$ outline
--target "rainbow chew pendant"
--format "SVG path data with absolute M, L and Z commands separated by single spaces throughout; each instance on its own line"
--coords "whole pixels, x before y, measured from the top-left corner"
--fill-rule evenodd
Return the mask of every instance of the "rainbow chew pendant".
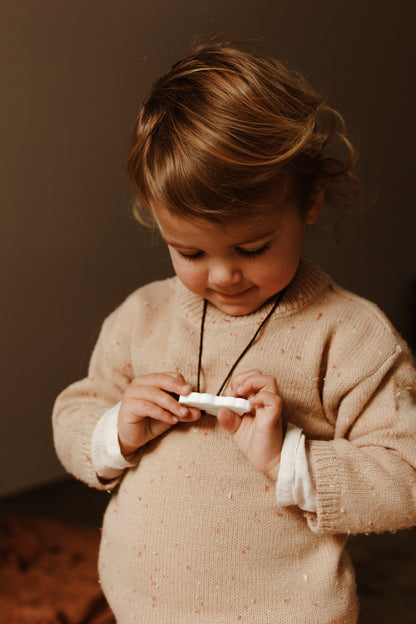
M 188 395 L 179 395 L 179 403 L 191 407 L 195 407 L 209 414 L 216 416 L 220 408 L 226 408 L 231 410 L 241 416 L 246 413 L 251 411 L 251 405 L 249 401 L 245 399 L 226 396 L 220 396 L 204 393 L 192 392 Z

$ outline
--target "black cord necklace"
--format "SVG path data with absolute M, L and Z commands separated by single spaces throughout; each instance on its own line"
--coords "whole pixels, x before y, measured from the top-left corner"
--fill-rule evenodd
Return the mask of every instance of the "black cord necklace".
M 257 337 L 276 309 L 280 301 L 283 294 L 282 290 L 277 296 L 275 301 L 271 309 L 258 327 L 250 341 L 237 358 L 227 374 L 216 395 L 219 396 L 224 388 L 235 369 L 241 360 L 248 351 Z M 200 337 L 198 361 L 197 390 L 197 392 L 200 392 L 200 377 L 202 361 L 203 339 L 208 300 L 204 299 L 200 330 Z

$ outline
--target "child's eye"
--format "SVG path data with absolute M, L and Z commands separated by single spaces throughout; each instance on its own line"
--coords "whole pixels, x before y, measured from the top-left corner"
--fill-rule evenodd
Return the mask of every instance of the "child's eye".
M 202 257 L 203 253 L 202 251 L 198 251 L 190 254 L 185 253 L 178 250 L 177 249 L 179 256 L 180 254 L 181 258 L 192 261 L 192 260 L 196 260 Z
M 257 249 L 251 250 L 246 250 L 242 248 L 238 247 L 236 249 L 237 253 L 245 257 L 250 258 L 258 256 L 266 252 L 269 247 L 269 243 L 267 243 L 261 247 Z
M 269 247 L 269 243 L 268 243 L 257 249 L 251 250 L 246 250 L 240 247 L 236 247 L 236 253 L 246 258 L 252 258 L 260 255 L 266 252 Z M 186 260 L 193 261 L 197 260 L 203 257 L 204 252 L 200 250 L 192 253 L 186 253 L 177 249 L 177 253 L 178 253 L 180 257 Z

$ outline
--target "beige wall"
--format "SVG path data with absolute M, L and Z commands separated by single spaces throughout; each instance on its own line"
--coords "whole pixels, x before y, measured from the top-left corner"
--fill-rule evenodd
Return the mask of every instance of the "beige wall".
M 332 87 L 332 101 L 344 113 L 361 144 L 361 172 L 378 200 L 368 211 L 346 224 L 344 247 L 338 248 L 325 236 L 317 235 L 308 242 L 308 251 L 347 286 L 380 303 L 403 333 L 410 335 L 411 318 L 407 299 L 408 284 L 416 275 L 415 247 L 414 170 L 415 47 L 413 42 L 414 0 L 384 3 L 374 0 L 353 0 L 349 3 L 331 0 L 151 0 L 0 0 L 0 117 L 2 146 L 1 174 L 2 332 L 2 411 L 0 453 L 0 494 L 59 477 L 63 473 L 54 455 L 49 419 L 55 395 L 66 385 L 83 375 L 102 320 L 134 287 L 171 272 L 165 251 L 153 246 L 131 221 L 128 210 L 129 194 L 123 169 L 129 135 L 138 103 L 154 79 L 186 50 L 191 36 L 201 33 L 227 33 L 235 37 L 260 37 L 266 46 L 305 72 L 314 84 Z

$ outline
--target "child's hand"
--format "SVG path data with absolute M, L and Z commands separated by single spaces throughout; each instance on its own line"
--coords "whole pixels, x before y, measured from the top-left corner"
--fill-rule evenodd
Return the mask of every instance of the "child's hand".
M 182 375 L 178 373 L 155 373 L 134 378 L 124 393 L 118 417 L 118 432 L 120 448 L 123 455 L 129 455 L 148 442 L 166 431 L 180 420 L 188 422 L 197 420 L 201 414 L 198 409 L 183 406 L 171 395 L 189 394 L 192 389 L 190 385 L 186 383 Z
M 273 480 L 277 481 L 283 437 L 281 417 L 282 403 L 279 395 L 276 381 L 274 377 L 265 375 L 255 369 L 237 376 L 232 380 L 231 387 L 234 396 L 242 397 L 249 400 L 254 409 L 254 414 L 246 414 L 241 417 L 229 410 L 223 408 L 219 410 L 217 417 L 221 425 L 232 434 L 236 444 L 253 465 L 257 469 Z

